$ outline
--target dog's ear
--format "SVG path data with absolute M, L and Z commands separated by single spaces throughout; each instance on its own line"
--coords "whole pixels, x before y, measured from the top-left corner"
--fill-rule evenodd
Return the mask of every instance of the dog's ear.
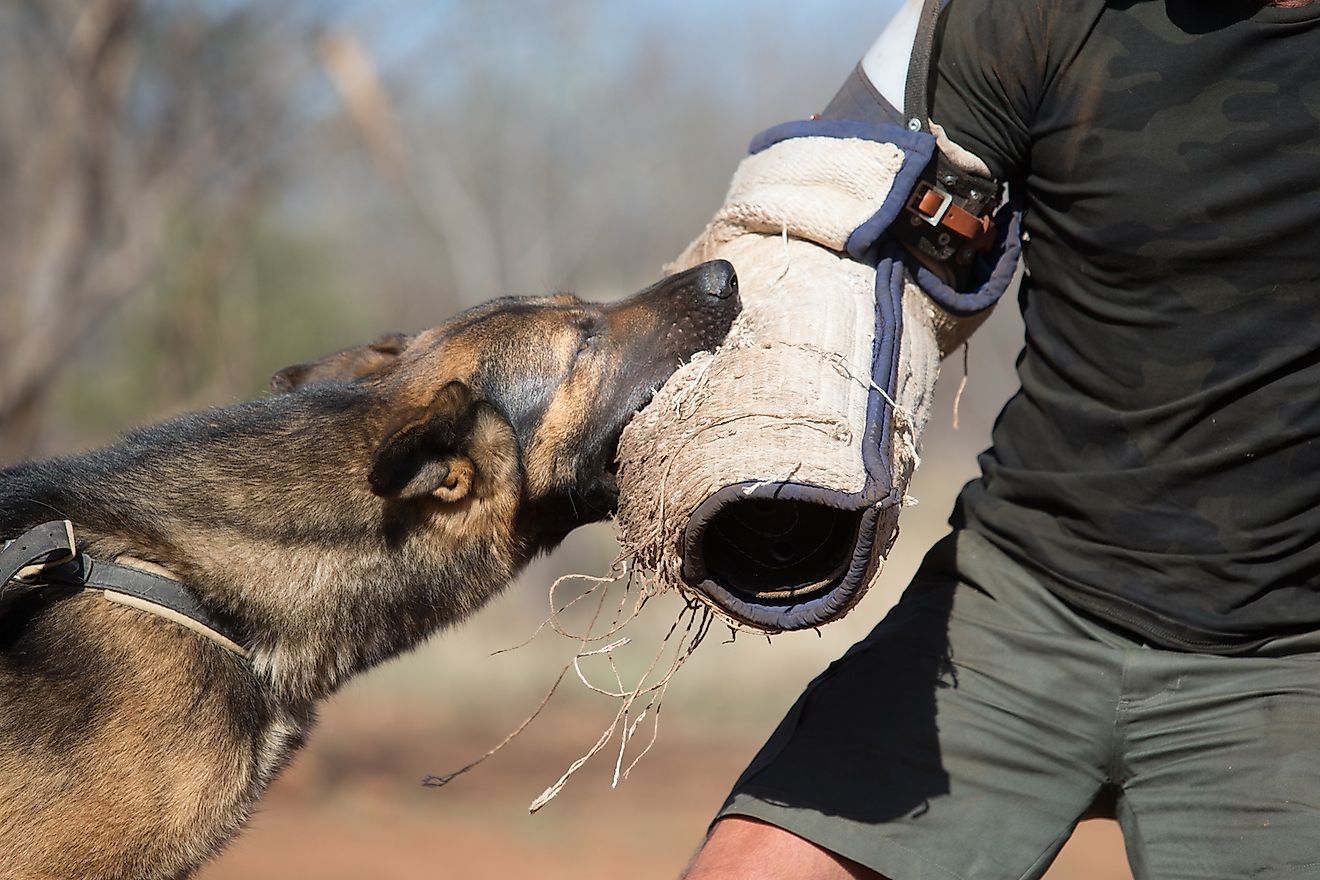
M 407 412 L 389 426 L 374 454 L 369 479 L 372 490 L 378 496 L 394 500 L 413 500 L 429 497 L 448 502 L 460 501 L 471 493 L 477 474 L 475 465 L 466 451 L 475 423 L 475 405 L 470 389 L 461 381 L 451 381 L 436 394 L 429 405 Z
M 270 390 L 276 393 L 288 392 L 310 382 L 321 381 L 347 381 L 371 374 L 393 362 L 412 340 L 413 336 L 399 332 L 384 335 L 369 343 L 335 353 L 320 359 L 286 367 L 274 373 L 270 380 Z

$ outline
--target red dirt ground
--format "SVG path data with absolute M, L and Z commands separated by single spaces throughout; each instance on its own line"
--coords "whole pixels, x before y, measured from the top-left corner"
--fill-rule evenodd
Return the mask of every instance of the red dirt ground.
M 425 789 L 418 784 L 425 775 L 461 766 L 501 737 L 486 731 L 455 732 L 453 724 L 376 715 L 352 704 L 332 704 L 309 747 L 276 785 L 239 839 L 198 877 L 202 880 L 285 880 L 310 876 L 323 880 L 415 880 L 448 877 L 471 879 L 524 877 L 552 880 L 628 877 L 643 880 L 677 877 L 727 788 L 758 744 L 753 736 L 732 735 L 723 744 L 709 731 L 697 735 L 670 727 L 631 777 L 615 791 L 608 786 L 612 759 L 593 761 L 543 812 L 529 817 L 525 806 L 594 740 L 599 730 L 565 712 L 541 720 L 509 749 L 444 789 Z M 1116 826 L 1107 822 L 1084 822 L 1049 874 L 1047 880 L 1130 880 Z

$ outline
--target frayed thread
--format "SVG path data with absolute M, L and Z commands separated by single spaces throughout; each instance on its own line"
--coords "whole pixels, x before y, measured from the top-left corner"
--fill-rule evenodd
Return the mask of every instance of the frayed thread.
M 571 670 L 588 690 L 620 701 L 620 705 L 595 743 L 529 804 L 529 813 L 536 813 L 556 797 L 575 774 L 619 735 L 611 786 L 618 787 L 658 741 L 660 713 L 670 682 L 705 638 L 715 618 L 705 605 L 688 596 L 676 619 L 662 639 L 645 670 L 631 687 L 625 684 L 614 654 L 633 644 L 632 636 L 615 637 L 638 616 L 648 599 L 660 591 L 651 577 L 641 575 L 629 559 L 620 557 L 606 577 L 571 574 L 556 579 L 549 588 L 550 613 L 528 640 L 493 653 L 500 654 L 527 646 L 546 629 L 577 641 L 579 645 L 531 714 L 493 748 L 461 768 L 443 775 L 428 775 L 421 783 L 426 787 L 439 788 L 479 766 L 511 743 L 541 714 Z M 575 632 L 563 623 L 560 616 L 591 595 L 598 594 L 597 604 L 584 631 Z M 590 658 L 604 658 L 613 676 L 612 687 L 594 683 L 582 664 Z M 623 584 L 619 602 L 603 631 L 598 633 L 611 585 Z M 561 604 L 556 597 L 560 586 L 573 580 L 591 585 L 574 598 Z M 644 722 L 650 719 L 650 737 L 639 753 L 629 759 L 629 750 Z

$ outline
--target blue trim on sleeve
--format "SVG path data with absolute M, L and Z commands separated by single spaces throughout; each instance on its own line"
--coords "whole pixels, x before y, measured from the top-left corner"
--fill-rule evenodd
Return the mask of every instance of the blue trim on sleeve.
M 894 399 L 902 328 L 903 263 L 889 254 L 877 262 L 875 288 L 875 316 L 871 379 L 874 387 L 868 394 L 866 432 L 862 445 L 862 454 L 867 480 L 863 493 L 872 504 L 892 493 L 891 483 L 893 408 L 885 398 Z M 884 389 L 883 395 L 874 389 Z
M 935 146 L 935 139 L 928 134 L 916 133 L 925 138 L 913 146 L 921 149 L 905 149 L 903 161 L 888 195 L 877 212 L 853 231 L 845 245 L 847 253 L 855 259 L 862 260 L 867 251 L 886 234 L 890 226 L 898 217 L 932 157 Z
M 903 160 L 888 194 L 878 211 L 857 227 L 846 242 L 845 250 L 852 258 L 861 261 L 873 245 L 880 240 L 899 214 L 933 156 L 936 146 L 934 137 L 926 132 L 913 132 L 899 125 L 842 119 L 818 119 L 787 122 L 766 130 L 755 137 L 748 148 L 753 155 L 783 141 L 803 137 L 826 137 L 844 139 L 857 139 L 893 144 L 903 152 Z
M 945 310 L 960 316 L 972 315 L 992 306 L 1000 299 L 1013 280 L 1022 248 L 1021 233 L 1023 211 L 1019 202 L 1015 199 L 1001 209 L 995 217 L 998 233 L 995 244 L 988 255 L 978 258 L 978 275 L 983 279 L 974 290 L 962 292 L 955 290 L 914 259 L 908 261 L 918 285 L 927 295 Z

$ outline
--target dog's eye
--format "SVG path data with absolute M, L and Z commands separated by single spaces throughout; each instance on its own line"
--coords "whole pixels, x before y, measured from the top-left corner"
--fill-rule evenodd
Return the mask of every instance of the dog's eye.
M 579 336 L 578 354 L 583 353 L 596 344 L 603 330 L 602 321 L 587 319 L 578 324 Z
M 578 316 L 574 322 L 575 328 L 578 332 L 579 343 L 576 354 L 581 355 L 597 345 L 601 336 L 606 330 L 606 322 L 599 317 L 594 315 L 587 314 Z

